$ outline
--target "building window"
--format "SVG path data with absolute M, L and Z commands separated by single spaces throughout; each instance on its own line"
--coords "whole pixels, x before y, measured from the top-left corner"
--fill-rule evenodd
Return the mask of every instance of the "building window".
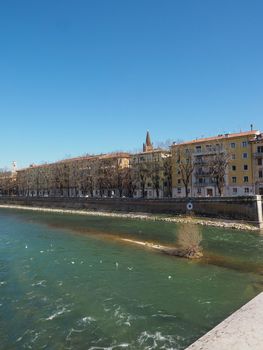
M 232 177 L 232 183 L 236 183 L 237 179 L 236 177 Z
M 259 178 L 262 178 L 263 176 L 263 171 L 261 170 L 259 170 Z
M 242 147 L 247 147 L 247 141 L 243 141 L 242 143 Z
M 179 184 L 181 184 L 181 179 L 178 179 L 177 182 Z
M 201 152 L 201 146 L 196 146 L 196 152 L 199 153 Z
M 243 167 L 243 168 L 245 171 L 248 170 L 248 165 L 246 163 Z
M 236 146 L 236 144 L 234 142 L 230 144 L 230 146 L 231 148 L 235 148 Z
M 237 192 L 237 188 L 233 188 L 232 191 L 232 192 L 236 194 Z
M 249 179 L 248 180 L 248 176 L 244 176 L 243 181 L 245 183 L 247 183 Z
M 259 153 L 263 153 L 263 146 L 258 146 L 257 149 L 258 154 Z
M 177 188 L 177 193 L 180 194 L 181 192 L 181 188 Z
M 244 190 L 245 193 L 249 193 L 249 188 L 247 187 L 245 187 Z
M 197 192 L 199 194 L 201 194 L 201 189 L 202 188 L 198 187 Z
M 261 166 L 262 164 L 262 158 L 259 158 L 258 161 L 258 165 Z
M 232 171 L 236 171 L 236 165 L 232 165 Z
M 243 155 L 243 159 L 244 159 L 248 158 L 248 154 L 247 153 L 243 153 L 242 157 Z
M 236 159 L 236 155 L 234 154 L 233 153 L 231 157 L 233 161 L 234 160 Z

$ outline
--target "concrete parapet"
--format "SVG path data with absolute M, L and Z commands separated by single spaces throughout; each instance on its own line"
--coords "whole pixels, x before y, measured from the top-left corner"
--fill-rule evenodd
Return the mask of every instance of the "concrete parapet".
M 263 350 L 263 293 L 261 293 L 230 316 L 206 334 L 186 349 L 185 350 Z

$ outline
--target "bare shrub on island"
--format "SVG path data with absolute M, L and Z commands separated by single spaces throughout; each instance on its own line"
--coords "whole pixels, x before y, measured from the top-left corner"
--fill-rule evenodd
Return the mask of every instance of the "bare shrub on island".
M 203 256 L 201 243 L 202 239 L 202 235 L 198 226 L 194 224 L 191 224 L 187 223 L 189 224 L 184 224 L 180 225 L 177 241 L 179 248 L 177 249 L 178 255 L 189 258 L 199 258 Z

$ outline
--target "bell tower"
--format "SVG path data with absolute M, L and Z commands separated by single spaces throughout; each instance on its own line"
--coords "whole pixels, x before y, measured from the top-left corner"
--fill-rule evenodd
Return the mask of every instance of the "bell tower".
M 146 137 L 146 141 L 143 145 L 143 152 L 146 152 L 153 151 L 153 146 L 151 142 L 149 131 L 147 131 Z

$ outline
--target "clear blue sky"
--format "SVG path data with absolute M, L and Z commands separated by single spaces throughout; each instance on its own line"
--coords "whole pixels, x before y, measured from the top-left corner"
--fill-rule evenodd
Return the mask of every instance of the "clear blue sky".
M 89 153 L 138 149 L 144 141 L 146 130 L 150 130 L 153 141 L 188 139 L 222 133 L 249 129 L 252 122 L 257 129 L 263 128 L 263 0 L 82 0 L 9 0 L 0 3 L 0 168 L 7 166 L 15 159 L 20 168 L 32 162 L 53 161 L 69 155 L 74 156 Z

